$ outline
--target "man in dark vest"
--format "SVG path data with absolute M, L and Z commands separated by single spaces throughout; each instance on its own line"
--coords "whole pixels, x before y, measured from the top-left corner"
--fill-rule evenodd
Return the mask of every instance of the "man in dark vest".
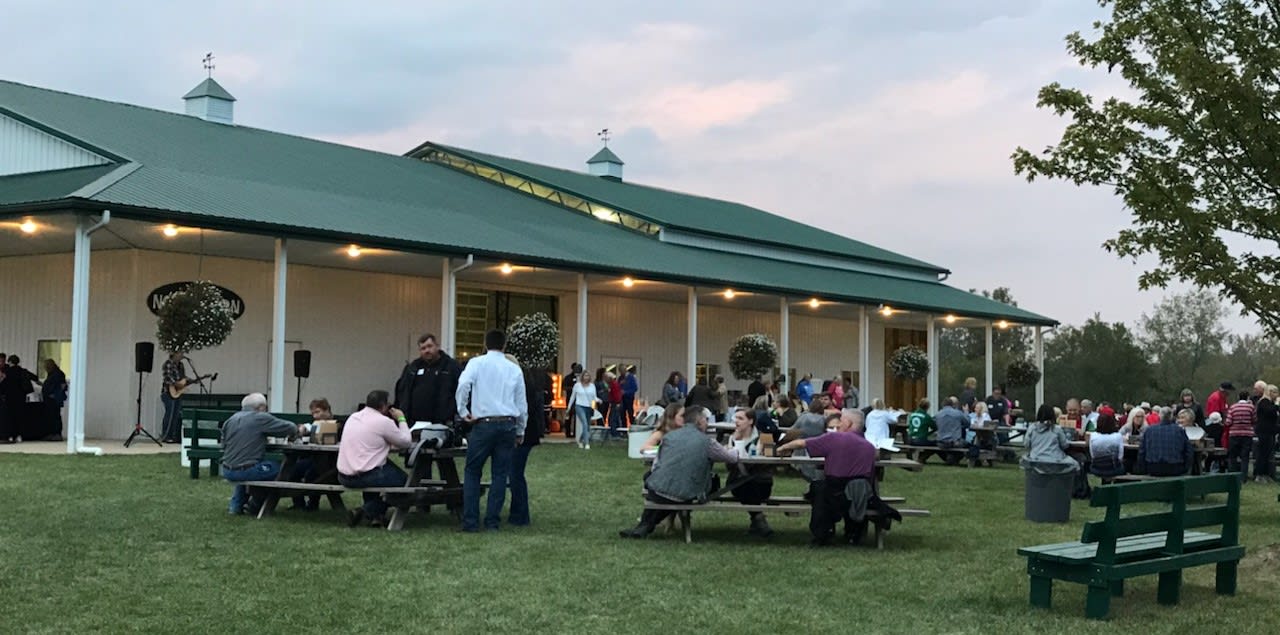
M 738 462 L 738 455 L 721 445 L 705 433 L 706 419 L 685 426 L 683 405 L 678 403 L 667 406 L 668 414 L 673 409 L 677 410 L 672 419 L 678 427 L 663 437 L 653 470 L 646 479 L 646 499 L 657 503 L 676 504 L 706 500 L 711 482 L 711 464 L 716 461 L 734 464 Z M 643 538 L 652 533 L 655 527 L 673 513 L 668 511 L 645 510 L 638 525 L 631 529 L 619 531 L 619 536 L 626 538 Z
M 418 339 L 420 357 L 406 365 L 396 385 L 396 405 L 405 415 L 410 425 L 420 421 L 433 423 L 448 424 L 452 422 L 456 413 L 455 395 L 461 370 L 458 363 L 439 348 L 436 336 L 426 333 Z

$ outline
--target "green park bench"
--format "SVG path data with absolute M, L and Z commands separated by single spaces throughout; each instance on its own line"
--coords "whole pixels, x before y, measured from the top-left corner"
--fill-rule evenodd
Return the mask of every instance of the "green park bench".
M 1246 550 L 1239 542 L 1240 481 L 1236 473 L 1204 476 L 1169 478 L 1098 487 L 1093 493 L 1090 506 L 1107 508 L 1104 520 L 1085 523 L 1081 541 L 1020 548 L 1017 553 L 1027 557 L 1030 580 L 1030 605 L 1041 608 L 1050 608 L 1053 580 L 1058 579 L 1087 585 L 1086 617 L 1105 620 L 1109 612 L 1111 598 L 1123 595 L 1124 579 L 1153 574 L 1159 575 L 1157 599 L 1161 605 L 1176 605 L 1180 599 L 1183 568 L 1216 563 L 1216 592 L 1224 596 L 1236 593 L 1237 567 Z M 1125 504 L 1154 502 L 1170 504 L 1167 511 L 1120 516 Z M 1225 503 L 1187 508 L 1188 500 L 1223 493 L 1227 495 Z M 1221 534 L 1188 530 L 1221 525 Z
M 192 479 L 199 479 L 199 461 L 210 460 L 209 472 L 211 477 L 218 477 L 222 448 L 220 444 L 201 444 L 202 439 L 220 440 L 221 425 L 237 410 L 209 409 L 184 409 L 183 414 L 184 433 L 189 443 L 185 449 L 190 463 L 190 475 Z M 271 413 L 276 417 L 295 423 L 310 423 L 313 419 L 309 413 Z M 280 453 L 268 453 L 264 458 L 278 462 L 282 460 Z M 339 422 L 345 421 L 345 416 L 336 416 Z

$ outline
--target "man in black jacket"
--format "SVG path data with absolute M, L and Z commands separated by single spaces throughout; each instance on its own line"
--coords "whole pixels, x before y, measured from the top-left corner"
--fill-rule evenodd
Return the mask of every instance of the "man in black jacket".
M 396 407 L 404 412 L 410 425 L 420 421 L 450 425 L 456 414 L 456 392 L 461 369 L 458 363 L 439 348 L 436 336 L 426 333 L 418 339 L 420 358 L 412 361 L 406 365 L 396 385 Z

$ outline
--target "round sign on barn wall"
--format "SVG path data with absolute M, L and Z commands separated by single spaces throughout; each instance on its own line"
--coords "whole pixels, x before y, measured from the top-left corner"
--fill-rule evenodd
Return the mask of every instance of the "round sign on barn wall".
M 185 290 L 193 281 L 184 281 L 171 283 L 158 287 L 150 292 L 146 299 L 147 308 L 154 314 L 158 315 L 161 307 L 166 303 L 171 296 Z M 245 305 L 243 299 L 234 292 L 220 285 L 213 284 L 221 295 L 225 306 L 231 314 L 233 319 L 239 319 L 245 312 Z

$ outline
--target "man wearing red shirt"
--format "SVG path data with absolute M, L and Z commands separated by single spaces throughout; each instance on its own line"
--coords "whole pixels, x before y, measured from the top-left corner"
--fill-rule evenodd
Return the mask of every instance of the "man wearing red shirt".
M 1204 414 L 1206 417 L 1213 412 L 1219 412 L 1225 421 L 1227 416 L 1227 411 L 1230 404 L 1230 391 L 1234 390 L 1233 384 L 1229 381 L 1225 381 L 1220 384 L 1220 389 L 1210 394 L 1206 401 L 1204 409 Z

